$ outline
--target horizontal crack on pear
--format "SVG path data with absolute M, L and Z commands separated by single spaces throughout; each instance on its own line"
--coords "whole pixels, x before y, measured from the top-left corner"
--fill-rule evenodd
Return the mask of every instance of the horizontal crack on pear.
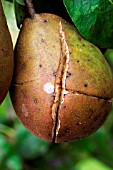
M 112 99 L 107 97 L 99 96 L 94 95 L 82 92 L 83 91 L 77 91 L 69 89 L 67 89 L 68 94 L 73 94 L 80 95 L 78 94 L 83 95 L 84 95 L 97 98 L 100 99 L 107 100 L 108 102 L 108 100 L 112 102 Z
M 11 83 L 16 86 L 20 86 L 25 84 L 34 82 L 39 80 L 40 79 L 36 79 L 32 80 L 19 83 L 14 82 L 16 83 Z

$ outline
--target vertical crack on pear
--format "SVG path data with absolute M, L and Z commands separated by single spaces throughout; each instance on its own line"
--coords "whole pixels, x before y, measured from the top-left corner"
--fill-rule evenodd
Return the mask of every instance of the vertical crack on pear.
M 60 21 L 59 26 L 59 31 L 60 43 L 61 51 L 59 64 L 58 69 L 56 74 L 55 85 L 55 97 L 54 102 L 52 106 L 52 113 L 53 125 L 54 123 L 52 133 L 53 142 L 55 142 L 60 128 L 59 109 L 60 110 L 61 105 L 64 101 L 65 94 L 69 93 L 66 90 L 66 77 L 69 65 L 69 61 L 70 57 L 69 49 L 65 38 L 65 34 L 62 27 L 62 23 Z

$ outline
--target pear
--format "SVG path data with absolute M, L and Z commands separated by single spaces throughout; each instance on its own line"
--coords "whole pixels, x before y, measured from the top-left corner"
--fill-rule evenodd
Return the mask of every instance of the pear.
M 0 104 L 1 104 L 5 97 L 9 89 L 11 82 L 12 78 L 14 61 L 12 60 L 14 60 L 13 55 L 13 47 L 11 38 L 8 28 L 2 5 L 1 0 L 0 1 Z
M 43 140 L 57 143 L 61 142 L 70 141 L 83 138 L 93 133 L 102 125 L 111 109 L 113 93 L 113 76 L 110 68 L 100 50 L 92 44 L 83 39 L 75 27 L 70 24 L 60 17 L 53 14 L 42 13 L 44 14 L 36 14 L 32 19 L 26 18 L 23 23 L 17 42 L 15 50 L 15 66 L 13 79 L 10 92 L 13 105 L 17 115 L 21 121 L 29 131 Z

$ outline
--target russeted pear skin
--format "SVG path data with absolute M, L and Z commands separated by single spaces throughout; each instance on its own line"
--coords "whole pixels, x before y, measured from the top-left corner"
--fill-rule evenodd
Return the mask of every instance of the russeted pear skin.
M 19 118 L 26 128 L 41 139 L 48 141 L 52 141 L 57 143 L 67 141 L 71 141 L 85 137 L 96 131 L 104 122 L 110 110 L 112 104 L 111 100 L 113 96 L 113 76 L 110 68 L 100 50 L 92 44 L 83 39 L 78 33 L 77 29 L 60 17 L 53 14 L 45 14 L 35 14 L 33 19 L 26 18 L 23 23 L 15 49 L 15 66 L 13 79 L 10 93 L 14 108 Z
M 1 104 L 5 97 L 9 89 L 11 83 L 13 71 L 13 65 L 14 63 L 13 58 L 14 60 L 13 55 L 13 47 L 11 38 L 8 28 L 2 5 L 1 0 L 0 1 L 0 104 Z

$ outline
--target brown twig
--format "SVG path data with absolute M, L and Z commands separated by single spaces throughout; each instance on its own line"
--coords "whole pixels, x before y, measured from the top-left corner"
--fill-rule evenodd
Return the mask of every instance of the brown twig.
M 34 6 L 32 0 L 24 0 L 25 6 L 28 13 L 28 16 L 31 18 L 33 18 L 36 12 L 35 11 Z

